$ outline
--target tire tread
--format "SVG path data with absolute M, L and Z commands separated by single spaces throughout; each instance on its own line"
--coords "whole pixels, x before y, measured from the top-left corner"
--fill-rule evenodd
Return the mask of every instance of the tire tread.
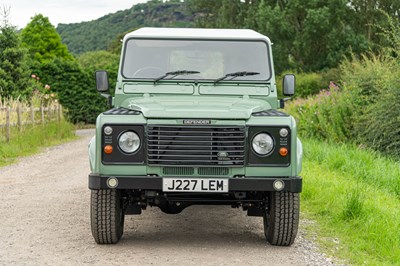
M 300 202 L 298 193 L 284 192 L 272 192 L 270 198 L 270 208 L 269 213 L 264 215 L 264 225 L 265 235 L 268 242 L 273 245 L 280 246 L 289 246 L 293 244 L 297 234 L 299 221 L 299 212 Z
M 120 194 L 117 190 L 105 189 L 99 190 L 91 190 L 91 226 L 92 234 L 97 244 L 113 244 L 117 243 L 120 239 L 123 233 L 123 213 L 121 222 L 121 214 L 122 210 L 120 202 Z

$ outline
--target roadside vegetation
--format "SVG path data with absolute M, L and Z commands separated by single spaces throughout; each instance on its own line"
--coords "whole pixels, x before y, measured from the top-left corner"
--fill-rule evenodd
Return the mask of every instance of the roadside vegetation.
M 332 82 L 316 94 L 293 100 L 285 109 L 297 119 L 300 134 L 304 139 L 304 190 L 302 194 L 302 210 L 306 218 L 316 221 L 317 224 L 309 225 L 309 232 L 318 231 L 317 239 L 329 254 L 355 265 L 396 265 L 400 260 L 400 115 L 400 93 L 399 89 L 400 67 L 398 56 L 400 45 L 400 24 L 392 19 L 391 24 L 397 23 L 392 32 L 383 34 L 392 43 L 377 54 L 368 53 L 358 57 L 353 56 L 342 62 L 338 68 L 340 73 L 340 82 Z
M 44 125 L 28 126 L 21 132 L 17 128 L 13 128 L 11 133 L 12 137 L 8 143 L 3 140 L 0 140 L 0 167 L 14 163 L 20 156 L 27 156 L 39 152 L 42 148 L 64 143 L 71 140 L 76 139 L 75 132 L 75 127 L 70 123 L 64 120 L 57 122 L 51 122 Z
M 59 144 L 75 139 L 75 126 L 66 120 L 64 116 L 60 113 L 56 113 L 58 109 L 54 108 L 58 105 L 55 93 L 43 93 L 38 90 L 36 90 L 29 103 L 25 101 L 11 99 L 5 99 L 0 96 L 0 167 L 9 164 L 14 163 L 18 157 L 30 155 L 39 152 L 41 148 Z M 9 113 L 9 121 L 6 120 L 6 112 L 3 107 L 13 110 Z M 19 120 L 16 111 L 18 107 L 21 110 Z M 10 122 L 9 132 L 7 132 L 6 122 Z M 50 91 L 50 86 L 46 85 L 46 90 Z M 40 87 L 39 83 L 36 79 L 36 86 Z M 41 113 L 41 107 L 43 111 L 43 116 Z M 18 119 L 20 123 L 18 126 Z
M 307 231 L 318 236 L 317 240 L 326 252 L 332 256 L 341 259 L 345 264 L 360 265 L 396 265 L 400 260 L 400 208 L 400 162 L 383 156 L 368 149 L 362 149 L 352 144 L 338 144 L 308 139 L 303 139 L 305 149 L 304 162 L 302 175 L 304 180 L 301 207 L 304 218 L 317 221 L 311 225 L 306 225 Z

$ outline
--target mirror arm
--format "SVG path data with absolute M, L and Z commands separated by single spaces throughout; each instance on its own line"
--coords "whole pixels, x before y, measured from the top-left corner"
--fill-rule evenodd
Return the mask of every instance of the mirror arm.
M 285 102 L 292 100 L 292 98 L 282 98 L 284 99 L 280 99 L 280 106 L 279 106 L 282 110 L 285 106 Z
M 112 107 L 112 96 L 109 94 L 104 93 L 100 93 L 100 95 L 108 100 L 108 103 L 109 107 Z

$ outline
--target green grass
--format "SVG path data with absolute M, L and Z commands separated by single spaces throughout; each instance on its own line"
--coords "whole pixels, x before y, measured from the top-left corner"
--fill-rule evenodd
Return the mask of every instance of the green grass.
M 61 121 L 60 123 L 55 122 L 53 123 L 49 123 L 43 126 L 42 125 L 26 128 L 20 133 L 17 128 L 13 128 L 11 132 L 11 139 L 9 143 L 6 143 L 4 139 L 4 132 L 0 136 L 0 166 L 4 166 L 15 162 L 18 157 L 30 155 L 39 152 L 40 148 L 60 144 L 72 140 L 76 138 L 74 133 L 75 129 L 73 125 L 65 121 Z
M 305 140 L 303 144 L 305 152 L 302 176 L 304 181 L 302 196 L 302 210 L 305 217 L 317 221 L 317 225 L 307 225 L 308 231 L 316 231 L 322 246 L 333 256 L 355 265 L 400 265 L 400 165 L 399 161 L 383 157 L 377 153 L 348 144 L 344 145 L 332 144 L 311 140 Z M 335 243 L 337 238 L 340 244 Z

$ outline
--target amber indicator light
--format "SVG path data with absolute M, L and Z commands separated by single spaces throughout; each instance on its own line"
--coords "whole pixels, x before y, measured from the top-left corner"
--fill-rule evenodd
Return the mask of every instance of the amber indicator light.
M 106 145 L 104 148 L 104 153 L 109 154 L 111 154 L 113 151 L 113 147 L 110 145 Z
M 281 149 L 280 147 L 279 154 L 284 157 L 288 155 L 288 149 L 283 147 Z

